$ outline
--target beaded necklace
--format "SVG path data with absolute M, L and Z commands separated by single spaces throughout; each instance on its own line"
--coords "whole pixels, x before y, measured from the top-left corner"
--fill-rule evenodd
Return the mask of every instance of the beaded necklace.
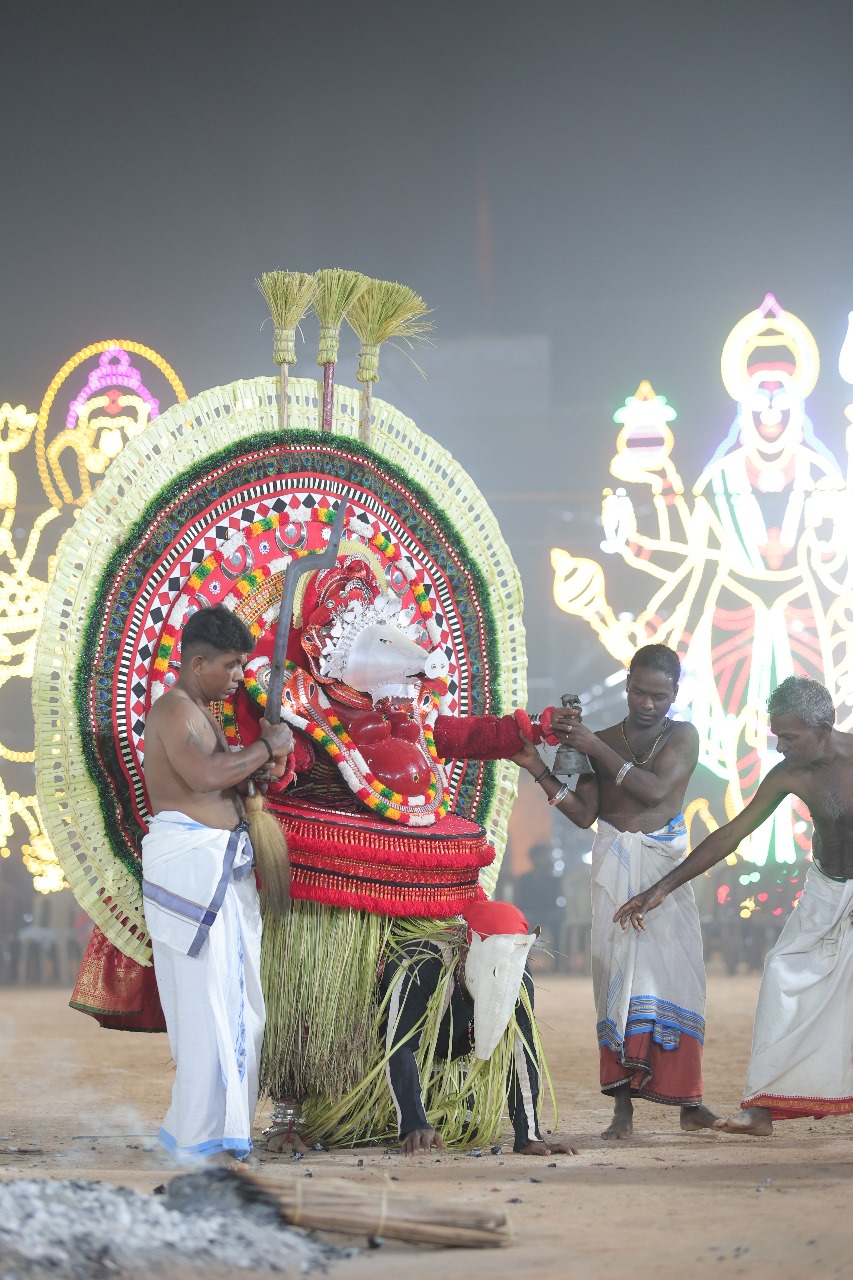
M 621 724 L 621 730 L 624 742 L 633 760 L 634 764 L 638 765 L 642 765 L 648 762 L 651 758 L 657 746 L 661 739 L 671 726 L 669 719 L 665 718 L 664 726 L 659 734 L 652 744 L 648 751 L 643 756 L 639 757 L 635 754 L 627 738 L 625 727 L 628 717 L 626 717 Z

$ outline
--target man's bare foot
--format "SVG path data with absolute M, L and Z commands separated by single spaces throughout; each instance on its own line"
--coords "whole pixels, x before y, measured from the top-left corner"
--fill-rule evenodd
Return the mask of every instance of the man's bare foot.
M 713 1127 L 718 1130 L 744 1135 L 761 1136 L 770 1136 L 773 1132 L 773 1127 L 770 1110 L 763 1107 L 750 1107 L 744 1109 L 734 1117 L 717 1120 Z
M 533 1140 L 523 1148 L 514 1150 L 516 1154 L 543 1156 L 554 1154 L 561 1154 L 578 1155 L 577 1149 L 562 1141 L 549 1139 L 547 1142 L 542 1140 Z
M 633 1133 L 633 1106 L 629 1095 L 616 1093 L 615 1099 L 614 1115 L 610 1125 L 601 1134 L 602 1138 L 612 1140 L 629 1139 Z
M 689 1106 L 682 1106 L 680 1114 L 680 1128 L 686 1132 L 694 1132 L 704 1129 L 713 1128 L 719 1123 L 719 1117 L 703 1104 Z
M 205 1169 L 232 1169 L 242 1162 L 236 1158 L 233 1152 L 226 1150 L 220 1150 L 202 1157 L 200 1162 Z
M 624 1117 L 618 1117 L 615 1115 L 609 1126 L 601 1133 L 601 1137 L 605 1139 L 629 1139 L 633 1134 L 633 1120 L 631 1115 Z

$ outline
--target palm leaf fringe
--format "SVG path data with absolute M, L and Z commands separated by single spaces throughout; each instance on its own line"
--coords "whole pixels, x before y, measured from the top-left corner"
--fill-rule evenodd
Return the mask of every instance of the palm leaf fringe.
M 267 1016 L 261 1067 L 261 1088 L 276 1098 L 303 1097 L 314 1088 L 335 1101 L 366 1076 L 374 1053 L 374 1030 L 377 1000 L 376 972 L 392 925 L 388 918 L 361 911 L 332 908 L 301 900 L 292 900 L 290 911 L 281 917 L 267 916 L 264 921 L 261 972 Z

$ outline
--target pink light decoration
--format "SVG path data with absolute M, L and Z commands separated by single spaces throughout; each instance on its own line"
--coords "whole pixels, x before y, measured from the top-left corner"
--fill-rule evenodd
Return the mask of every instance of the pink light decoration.
M 727 901 L 730 896 L 730 889 L 728 885 L 721 885 L 717 890 L 717 899 L 719 904 L 722 905 Z
M 98 367 L 90 372 L 87 384 L 70 405 L 65 428 L 74 429 L 77 424 L 80 410 L 92 395 L 117 387 L 123 387 L 140 397 L 150 408 L 149 418 L 152 422 L 159 414 L 159 401 L 145 388 L 138 370 L 130 364 L 130 355 L 120 347 L 112 347 L 100 354 Z
M 771 315 L 775 318 L 779 318 L 782 313 L 782 309 L 772 292 L 768 292 L 759 310 L 766 318 Z

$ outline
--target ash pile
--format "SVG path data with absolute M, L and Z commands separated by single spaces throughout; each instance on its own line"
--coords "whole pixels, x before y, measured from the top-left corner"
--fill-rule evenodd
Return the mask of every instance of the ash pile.
M 187 1274 L 238 1273 L 242 1270 L 267 1271 L 293 1277 L 306 1275 L 353 1251 L 333 1248 L 283 1224 L 277 1207 L 224 1168 L 174 1177 L 162 1195 L 148 1195 L 95 1182 L 78 1180 L 56 1181 L 23 1180 L 0 1183 L 0 1280 L 106 1280 L 182 1270 Z

